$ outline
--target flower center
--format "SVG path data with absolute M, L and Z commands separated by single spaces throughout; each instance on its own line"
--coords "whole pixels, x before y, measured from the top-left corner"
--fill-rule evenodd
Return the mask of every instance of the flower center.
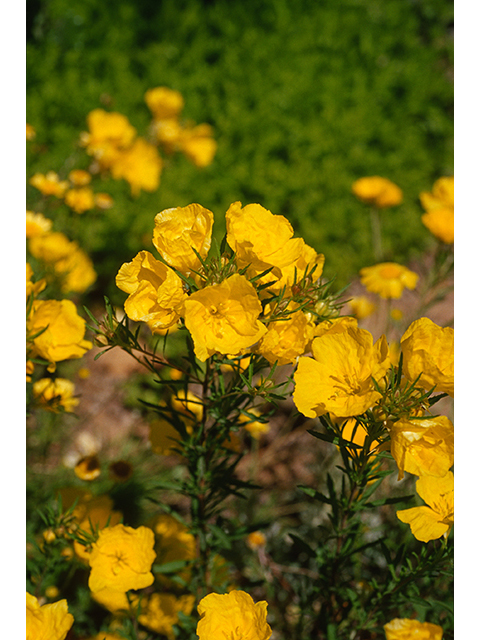
M 401 274 L 401 268 L 397 265 L 386 265 L 381 268 L 379 272 L 381 277 L 387 279 L 394 279 L 399 278 Z

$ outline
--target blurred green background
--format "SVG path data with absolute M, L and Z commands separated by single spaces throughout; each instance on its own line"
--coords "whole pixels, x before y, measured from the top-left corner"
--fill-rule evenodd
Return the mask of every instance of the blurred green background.
M 159 191 L 132 199 L 127 183 L 109 180 L 101 187 L 115 198 L 114 209 L 92 217 L 43 210 L 54 219 L 55 230 L 63 230 L 92 256 L 99 276 L 94 292 L 122 300 L 125 296 L 112 285 L 119 266 L 142 248 L 150 249 L 154 215 L 163 209 L 198 202 L 215 212 L 217 239 L 224 234 L 224 214 L 231 202 L 258 203 L 290 220 L 297 234 L 326 256 L 325 274 L 344 285 L 361 267 L 375 262 L 371 251 L 369 210 L 351 195 L 351 184 L 359 177 L 379 174 L 397 183 L 404 191 L 404 204 L 382 214 L 387 258 L 406 263 L 435 242 L 420 221 L 419 191 L 429 190 L 437 177 L 453 174 L 453 2 L 449 0 L 242 0 L 118 0 L 113 3 L 96 0 L 27 0 L 27 120 L 37 131 L 36 143 L 27 150 L 28 175 L 53 169 L 65 177 L 71 168 L 87 168 L 89 159 L 78 146 L 79 133 L 86 129 L 87 112 L 98 107 L 125 113 L 140 135 L 145 135 L 151 117 L 143 99 L 146 89 L 164 85 L 181 92 L 185 100 L 184 117 L 212 124 L 219 147 L 213 164 L 200 170 L 182 156 L 175 156 L 164 170 Z M 38 191 L 28 186 L 26 199 L 30 209 L 41 210 Z

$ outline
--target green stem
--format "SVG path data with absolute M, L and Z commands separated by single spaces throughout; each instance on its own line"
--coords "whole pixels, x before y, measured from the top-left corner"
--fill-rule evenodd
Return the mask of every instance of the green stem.
M 383 258 L 382 235 L 381 228 L 380 211 L 375 207 L 370 208 L 370 215 L 372 238 L 372 243 L 373 253 L 376 261 L 381 261 Z

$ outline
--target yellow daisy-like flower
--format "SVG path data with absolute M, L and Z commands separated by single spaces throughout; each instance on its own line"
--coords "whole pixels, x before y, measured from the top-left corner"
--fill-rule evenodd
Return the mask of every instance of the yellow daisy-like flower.
M 61 181 L 57 173 L 53 171 L 50 171 L 45 174 L 37 173 L 29 180 L 30 184 L 39 190 L 44 196 L 52 195 L 59 198 L 62 198 L 69 187 L 69 181 Z
M 268 605 L 266 601 L 255 603 L 249 594 L 242 591 L 234 590 L 224 596 L 213 592 L 201 600 L 198 605 L 198 612 L 200 616 L 196 631 L 200 640 L 224 639 L 229 640 L 267 640 L 271 637 L 272 631 L 266 620 Z
M 384 376 L 390 365 L 388 345 L 384 335 L 373 345 L 373 337 L 368 331 L 354 327 L 349 327 L 340 333 L 328 332 L 312 341 L 313 357 L 299 357 L 298 367 L 294 375 L 295 387 L 293 399 L 299 411 L 306 416 L 313 418 L 329 412 L 338 418 L 359 415 L 375 404 L 380 397 L 373 384 L 373 379 L 378 380 Z
M 179 207 L 164 210 L 155 216 L 155 226 L 153 234 L 153 243 L 159 253 L 169 265 L 186 274 L 199 269 L 200 263 L 195 251 L 204 259 L 210 249 L 212 229 L 214 219 L 211 211 L 198 204 L 191 204 L 186 207 Z
M 79 402 L 78 398 L 74 397 L 75 388 L 74 383 L 67 379 L 61 378 L 52 379 L 48 378 L 43 378 L 33 383 L 33 395 L 43 408 L 53 412 L 57 412 L 62 408 L 67 412 L 73 412 L 74 408 Z
M 119 524 L 112 527 L 108 527 L 100 531 L 98 540 L 93 544 L 89 559 L 91 570 L 88 585 L 93 593 L 105 588 L 109 588 L 125 592 L 131 589 L 140 589 L 151 585 L 155 579 L 150 570 L 156 556 L 154 549 L 154 534 L 152 530 L 143 526 L 136 529 Z
M 178 622 L 180 612 L 189 616 L 193 609 L 195 602 L 195 595 L 184 595 L 177 597 L 176 595 L 164 593 L 153 593 L 148 596 L 142 598 L 138 620 L 145 627 L 159 634 L 166 636 L 169 640 L 173 640 L 176 637 L 172 626 Z M 135 607 L 138 606 L 139 598 L 133 595 L 131 604 Z
M 445 415 L 434 418 L 424 419 L 402 419 L 394 423 L 390 430 L 391 442 L 391 453 L 396 462 L 399 469 L 399 480 L 403 478 L 404 471 L 419 476 L 428 475 L 441 477 L 446 475 L 454 462 L 454 428 L 452 423 Z
M 68 190 L 65 195 L 65 203 L 74 211 L 79 214 L 91 209 L 95 206 L 95 199 L 93 191 L 88 187 L 78 187 L 73 189 Z
M 49 604 L 40 605 L 36 597 L 26 592 L 26 640 L 64 640 L 74 621 L 73 617 L 68 611 L 68 605 L 65 599 Z
M 266 537 L 261 531 L 255 531 L 248 534 L 246 541 L 247 546 L 253 550 L 256 550 L 265 546 L 266 544 Z
M 166 87 L 161 86 L 147 90 L 144 96 L 145 101 L 154 118 L 160 120 L 175 118 L 180 114 L 184 106 L 184 100 L 182 94 L 179 92 Z
M 116 276 L 116 284 L 123 291 L 130 294 L 124 305 L 126 314 L 131 320 L 146 322 L 153 333 L 162 332 L 176 324 L 180 318 L 180 311 L 183 303 L 187 296 L 184 292 L 182 281 L 176 273 L 162 262 L 154 258 L 152 254 L 147 251 L 142 251 L 129 263 L 124 263 Z
M 443 635 L 443 631 L 440 626 L 426 622 L 422 623 L 417 620 L 396 618 L 392 620 L 383 627 L 386 635 L 386 640 L 442 640 Z
M 444 392 L 453 397 L 454 393 L 454 330 L 449 327 L 443 328 L 426 317 L 415 320 L 408 328 L 401 338 L 401 350 L 403 354 L 403 374 L 412 383 L 420 376 L 417 385 L 427 390 L 435 386 L 435 391 Z
M 130 185 L 132 195 L 137 197 L 142 189 L 149 192 L 157 190 L 160 183 L 160 176 L 162 171 L 163 165 L 162 159 L 158 153 L 157 147 L 142 138 L 137 138 L 130 147 L 120 152 L 114 159 L 110 167 L 112 175 L 114 179 L 125 179 Z
M 367 296 L 355 296 L 350 300 L 348 304 L 351 311 L 358 321 L 368 317 L 374 313 L 377 307 Z
M 425 475 L 420 477 L 416 484 L 417 493 L 428 505 L 397 511 L 397 517 L 403 522 L 409 524 L 415 538 L 423 542 L 427 542 L 448 535 L 454 521 L 454 476 L 450 470 L 444 477 L 438 477 Z
M 431 192 L 422 192 L 420 195 L 420 200 L 423 207 L 427 212 L 434 209 L 453 208 L 454 206 L 454 177 L 452 176 L 439 178 L 434 184 Z
M 216 353 L 227 355 L 237 355 L 256 344 L 266 332 L 266 327 L 258 320 L 262 307 L 254 287 L 245 276 L 234 274 L 221 283 L 208 286 L 191 294 L 184 304 L 184 317 L 186 326 L 190 332 L 194 342 L 194 348 L 197 358 L 203 362 L 209 357 Z
M 52 226 L 52 221 L 46 218 L 40 213 L 36 213 L 26 210 L 26 238 L 33 238 L 31 237 L 42 235 L 50 231 Z
M 216 153 L 217 149 L 217 143 L 213 138 L 213 128 L 209 125 L 205 123 L 192 127 L 188 127 L 182 130 L 179 138 L 177 142 L 179 149 L 184 153 L 186 157 L 198 167 L 205 167 L 211 164 Z
M 403 201 L 403 193 L 400 188 L 388 179 L 378 176 L 364 177 L 357 180 L 352 186 L 352 191 L 357 198 L 363 202 L 370 204 L 378 208 L 384 208 L 396 206 Z
M 416 287 L 418 280 L 418 275 L 400 264 L 388 262 L 389 263 L 380 263 L 370 267 L 365 267 L 360 270 L 360 278 L 362 283 L 368 291 L 375 293 L 386 299 L 395 299 L 400 298 L 405 288 L 412 290 Z

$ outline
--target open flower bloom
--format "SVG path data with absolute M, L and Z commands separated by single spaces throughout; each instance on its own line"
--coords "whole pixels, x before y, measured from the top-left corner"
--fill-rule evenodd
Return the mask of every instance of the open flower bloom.
M 205 167 L 211 164 L 215 155 L 217 148 L 217 143 L 213 138 L 213 128 L 209 125 L 205 123 L 191 127 L 187 127 L 181 130 L 177 143 L 180 150 L 184 153 L 186 157 L 198 167 Z
M 360 270 L 360 280 L 367 290 L 378 295 L 385 299 L 396 299 L 400 298 L 405 288 L 412 290 L 416 287 L 418 280 L 418 275 L 402 265 L 395 263 L 388 262 L 386 263 L 380 263 L 369 267 L 365 267 Z
M 40 213 L 36 213 L 26 210 L 26 239 L 31 238 L 35 236 L 43 235 L 45 233 L 49 232 L 52 226 L 52 221 L 46 218 Z
M 305 244 L 302 238 L 293 238 L 293 229 L 289 221 L 283 216 L 273 214 L 259 204 L 249 204 L 242 208 L 241 201 L 231 204 L 226 214 L 227 242 L 236 254 L 236 260 L 239 267 L 248 267 L 248 274 L 253 277 L 272 267 L 274 269 L 263 278 L 268 282 L 278 280 L 282 277 L 282 270 L 293 264 L 303 256 Z M 298 279 L 304 274 L 298 272 Z
M 90 184 L 92 178 L 91 174 L 87 171 L 80 169 L 75 169 L 69 172 L 68 178 L 73 186 L 78 187 L 83 187 Z
M 195 251 L 204 259 L 210 248 L 214 213 L 198 204 L 192 204 L 185 207 L 179 207 L 164 210 L 155 216 L 155 226 L 153 234 L 153 244 L 166 262 L 171 266 L 186 274 L 200 267 L 200 262 Z
M 384 376 L 390 365 L 388 345 L 384 335 L 373 345 L 373 337 L 368 331 L 354 327 L 349 327 L 341 332 L 330 331 L 314 339 L 312 345 L 313 357 L 299 357 L 298 367 L 294 375 L 295 387 L 293 399 L 299 411 L 306 416 L 313 418 L 330 412 L 337 417 L 348 417 L 362 414 L 380 398 L 380 394 L 375 390 L 373 379 L 378 380 Z
M 91 591 L 95 592 L 105 588 L 110 588 L 125 592 L 131 589 L 140 589 L 151 585 L 155 579 L 150 569 L 156 556 L 154 549 L 154 532 L 149 528 L 142 526 L 136 529 L 119 524 L 101 530 L 97 541 L 93 544 L 89 559 L 91 569 L 88 584 Z
M 221 595 L 216 593 L 212 593 L 203 598 L 198 605 L 198 612 L 200 616 L 196 631 L 200 640 L 267 640 L 271 637 L 272 631 L 266 620 L 268 605 L 266 601 L 255 603 L 249 594 L 242 591 L 234 590 L 227 594 Z
M 86 211 L 94 208 L 95 202 L 94 194 L 90 187 L 78 187 L 68 190 L 65 195 L 65 204 L 78 214 L 84 213 Z
M 184 106 L 184 100 L 182 94 L 179 92 L 166 87 L 161 86 L 147 90 L 144 96 L 145 101 L 154 118 L 158 120 L 163 120 L 173 118 L 177 118 Z
M 132 195 L 137 196 L 142 189 L 149 192 L 152 192 L 158 189 L 163 163 L 156 146 L 139 137 L 133 142 L 131 146 L 121 151 L 113 160 L 110 167 L 113 178 L 118 179 L 125 179 L 130 185 Z
M 193 609 L 195 602 L 195 595 L 186 595 L 178 596 L 171 594 L 154 592 L 147 596 L 142 597 L 138 619 L 141 624 L 154 632 L 165 636 L 170 640 L 174 640 L 175 636 L 173 625 L 178 623 L 180 612 L 188 616 Z M 139 599 L 135 594 L 132 598 L 132 604 L 135 610 L 138 605 Z
M 133 141 L 136 135 L 136 131 L 124 115 L 116 112 L 108 112 L 99 108 L 91 111 L 87 117 L 88 133 L 83 133 L 81 137 L 81 144 L 85 146 L 88 154 L 94 156 L 102 168 L 106 169 L 110 168 L 113 162 L 119 156 L 119 151 L 129 146 Z
M 221 283 L 208 286 L 191 294 L 184 304 L 184 316 L 186 326 L 190 332 L 194 342 L 194 348 L 197 358 L 203 362 L 215 353 L 220 353 L 226 355 L 237 355 L 256 344 L 266 332 L 266 327 L 258 320 L 262 307 L 254 287 L 245 276 L 234 274 Z
M 26 640 L 64 640 L 74 621 L 73 617 L 68 611 L 67 601 L 64 599 L 54 603 L 48 604 L 40 605 L 36 597 L 26 592 Z
M 417 620 L 396 618 L 392 620 L 383 627 L 386 635 L 386 640 L 442 640 L 443 635 L 443 631 L 440 626 L 426 622 L 423 623 Z
M 36 173 L 29 181 L 31 185 L 40 190 L 43 195 L 52 195 L 59 198 L 62 198 L 69 187 L 69 181 L 61 181 L 57 173 L 53 171 L 48 171 L 47 174 Z
M 313 337 L 313 326 L 309 323 L 305 314 L 301 310 L 293 313 L 286 318 L 268 323 L 267 330 L 255 350 L 266 358 L 272 366 L 276 361 L 278 365 L 294 363 L 297 357 L 304 354 L 307 346 Z
M 81 357 L 92 347 L 92 343 L 84 339 L 86 323 L 78 314 L 74 303 L 69 300 L 37 300 L 33 302 L 32 311 L 27 321 L 27 330 L 30 336 L 37 334 L 41 329 L 45 329 L 42 333 L 33 339 L 31 357 L 40 356 L 51 363 Z
M 454 331 L 451 327 L 442 328 L 431 320 L 424 317 L 416 320 L 409 326 L 401 339 L 401 348 L 403 355 L 403 374 L 412 383 L 420 376 L 417 385 L 427 390 L 435 386 L 435 391 L 444 392 L 453 397 L 454 393 Z
M 130 320 L 146 322 L 153 333 L 161 332 L 175 325 L 180 318 L 179 311 L 186 296 L 183 290 L 182 280 L 175 272 L 147 251 L 142 251 L 129 263 L 123 263 L 116 277 L 116 284 L 123 291 L 130 294 L 125 303 L 125 311 Z
M 53 412 L 58 412 L 61 407 L 67 412 L 72 412 L 74 408 L 79 402 L 78 398 L 73 397 L 75 388 L 73 382 L 67 379 L 61 378 L 52 379 L 48 378 L 43 378 L 33 383 L 33 394 L 37 401 L 46 409 Z
M 449 177 L 442 177 L 434 183 L 431 193 L 423 191 L 420 195 L 420 201 L 426 213 L 422 215 L 422 223 L 428 228 L 431 233 L 444 243 L 451 244 L 454 242 L 454 176 Z
M 394 423 L 390 430 L 391 442 L 391 453 L 397 464 L 399 471 L 398 479 L 402 479 L 405 471 L 417 476 L 429 475 L 441 477 L 445 476 L 454 463 L 454 428 L 452 423 L 445 415 L 428 419 L 402 419 Z
M 185 525 L 169 514 L 161 514 L 153 521 L 152 528 L 155 533 L 155 551 L 157 555 L 156 564 L 160 565 L 176 561 L 193 561 L 196 555 L 196 544 L 195 537 L 190 533 Z M 191 576 L 191 569 L 188 565 L 179 570 L 176 575 L 188 583 Z M 168 588 L 174 586 L 174 582 L 168 577 L 158 573 L 155 580 Z
M 354 182 L 352 186 L 352 191 L 357 198 L 363 202 L 370 204 L 378 208 L 385 208 L 395 206 L 399 204 L 403 201 L 403 194 L 401 189 L 388 179 L 378 176 L 364 177 Z
M 26 266 L 26 295 L 27 301 L 31 294 L 33 294 L 35 298 L 46 286 L 46 279 L 41 279 L 36 282 L 32 281 L 34 274 L 31 266 L 27 261 Z
M 420 200 L 423 207 L 427 212 L 434 209 L 453 208 L 454 206 L 454 177 L 452 176 L 439 178 L 434 184 L 431 192 L 422 192 L 420 195 Z
M 439 477 L 424 475 L 416 483 L 417 494 L 429 505 L 397 511 L 397 517 L 403 522 L 409 524 L 412 532 L 416 539 L 425 542 L 447 536 L 454 522 L 454 477 L 450 470 L 444 477 Z

